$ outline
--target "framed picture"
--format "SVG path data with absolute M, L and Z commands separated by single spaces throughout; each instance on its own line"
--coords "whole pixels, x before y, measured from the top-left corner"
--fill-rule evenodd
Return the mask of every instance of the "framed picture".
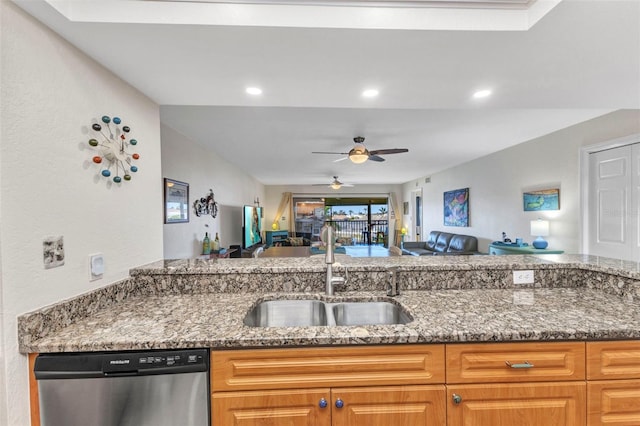
M 444 225 L 447 226 L 469 227 L 469 188 L 464 188 L 451 191 L 444 192 Z
M 405 202 L 407 201 L 403 202 L 403 213 L 404 215 L 408 215 L 409 213 L 409 202 Z
M 189 222 L 189 185 L 186 183 L 166 178 L 164 178 L 164 222 L 165 224 Z
M 559 189 L 555 189 L 550 189 L 525 192 L 523 194 L 523 205 L 524 211 L 560 210 Z

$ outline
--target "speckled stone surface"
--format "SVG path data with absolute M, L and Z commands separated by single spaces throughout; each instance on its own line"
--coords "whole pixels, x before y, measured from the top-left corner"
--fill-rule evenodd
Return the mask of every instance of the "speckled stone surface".
M 85 351 L 191 347 L 248 347 L 399 343 L 479 341 L 640 339 L 640 267 L 636 263 L 578 255 L 519 256 L 455 256 L 367 258 L 337 257 L 336 272 L 341 275 L 348 269 L 348 284 L 337 288 L 335 300 L 354 299 L 386 299 L 384 289 L 388 266 L 397 266 L 402 295 L 390 301 L 401 304 L 415 318 L 410 324 L 387 326 L 256 328 L 243 325 L 243 318 L 252 306 L 260 301 L 286 297 L 324 299 L 324 257 L 161 261 L 132 270 L 130 278 L 81 296 L 18 317 L 20 352 Z M 513 286 L 511 270 L 535 269 L 535 285 Z

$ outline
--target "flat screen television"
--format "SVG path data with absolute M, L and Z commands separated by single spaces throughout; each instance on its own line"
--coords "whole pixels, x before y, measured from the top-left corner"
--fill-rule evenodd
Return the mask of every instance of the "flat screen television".
M 244 205 L 243 210 L 243 248 L 247 249 L 257 244 L 262 243 L 262 225 L 261 227 L 262 219 L 262 207 Z

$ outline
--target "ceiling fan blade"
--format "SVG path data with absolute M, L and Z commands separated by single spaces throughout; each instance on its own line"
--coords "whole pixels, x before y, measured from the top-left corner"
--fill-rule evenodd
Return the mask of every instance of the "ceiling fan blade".
M 373 150 L 369 151 L 371 155 L 386 155 L 391 154 L 404 153 L 408 152 L 408 149 L 403 149 L 395 148 L 393 149 L 387 149 Z
M 333 161 L 334 163 L 336 162 L 340 162 L 345 160 L 348 159 L 348 155 L 347 157 L 343 157 Z
M 354 185 L 352 184 L 347 184 L 341 183 L 341 186 L 344 187 L 354 187 Z
M 381 157 L 376 155 L 370 154 L 368 160 L 369 160 L 377 162 L 381 162 L 385 161 L 385 159 Z
M 312 154 L 327 154 L 344 155 L 348 155 L 348 153 L 338 152 L 312 152 Z

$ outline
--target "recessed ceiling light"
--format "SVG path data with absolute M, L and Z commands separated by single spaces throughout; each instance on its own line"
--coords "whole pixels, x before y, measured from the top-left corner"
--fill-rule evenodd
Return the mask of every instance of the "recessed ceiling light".
M 368 98 L 372 98 L 378 96 L 379 92 L 377 89 L 367 89 L 362 92 L 362 96 Z
M 488 89 L 483 89 L 485 90 L 480 90 L 475 92 L 473 95 L 473 97 L 477 99 L 482 98 L 484 98 L 490 96 L 492 93 L 492 91 Z
M 263 90 L 257 87 L 247 87 L 246 89 L 246 93 L 252 95 L 261 95 Z

